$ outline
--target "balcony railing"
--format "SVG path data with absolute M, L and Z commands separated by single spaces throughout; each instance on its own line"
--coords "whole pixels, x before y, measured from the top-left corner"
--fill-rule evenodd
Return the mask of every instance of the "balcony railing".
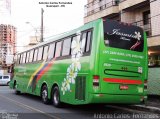
M 143 28 L 143 29 L 146 33 L 148 37 L 152 36 L 152 34 L 151 30 L 152 32 L 151 27 L 151 18 L 147 19 L 138 21 L 132 23 L 132 25 L 135 25 L 140 27 Z
M 119 0 L 111 0 L 113 1 L 105 0 L 94 0 L 94 1 L 86 5 L 85 6 L 85 17 L 88 16 L 89 16 L 103 10 L 109 8 L 113 6 L 118 6 L 119 4 Z

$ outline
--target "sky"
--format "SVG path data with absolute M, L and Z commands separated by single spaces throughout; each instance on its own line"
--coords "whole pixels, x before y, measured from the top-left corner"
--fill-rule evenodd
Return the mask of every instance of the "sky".
M 50 36 L 52 36 L 71 30 L 83 25 L 84 9 L 84 5 L 87 4 L 87 0 L 11 0 L 11 22 L 17 29 L 17 45 L 18 50 L 23 50 L 23 46 L 27 45 L 29 42 L 29 37 L 31 36 L 40 35 L 41 17 L 41 8 L 45 9 L 44 10 L 44 37 L 46 38 Z M 73 4 L 57 4 L 53 2 L 70 2 Z M 46 7 L 46 5 L 58 5 L 61 7 Z M 47 2 L 46 4 L 42 4 L 42 2 Z M 51 2 L 53 3 L 51 4 L 47 4 Z M 25 23 L 29 21 L 29 24 Z M 35 33 L 37 29 L 38 33 Z

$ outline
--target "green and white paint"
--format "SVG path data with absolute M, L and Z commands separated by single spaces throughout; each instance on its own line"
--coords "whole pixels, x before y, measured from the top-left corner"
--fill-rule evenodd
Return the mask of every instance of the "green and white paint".
M 62 83 L 61 90 L 63 93 L 64 96 L 65 94 L 65 92 L 70 91 L 71 84 L 75 84 L 75 80 L 77 76 L 79 71 L 81 70 L 81 66 L 80 59 L 83 54 L 82 49 L 84 48 L 85 44 L 85 39 L 82 39 L 80 42 L 80 35 L 76 38 L 78 39 L 73 40 L 71 45 L 72 55 L 71 57 L 72 63 L 67 69 L 66 77 L 65 77 L 63 82 Z

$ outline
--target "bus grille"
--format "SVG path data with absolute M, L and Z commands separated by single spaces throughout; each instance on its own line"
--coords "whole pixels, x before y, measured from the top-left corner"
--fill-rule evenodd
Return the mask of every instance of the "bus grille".
M 76 83 L 75 87 L 76 85 L 75 90 L 75 99 L 81 100 L 85 100 L 85 96 L 86 82 L 86 77 L 82 76 L 80 76 L 76 78 L 76 82 L 74 83 Z

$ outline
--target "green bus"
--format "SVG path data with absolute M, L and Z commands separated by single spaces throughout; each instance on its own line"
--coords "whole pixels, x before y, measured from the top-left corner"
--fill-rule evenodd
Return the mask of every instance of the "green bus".
M 51 37 L 45 42 L 39 44 L 30 49 L 25 51 L 18 54 L 17 55 L 16 61 L 14 69 L 14 77 L 10 84 L 11 88 L 15 89 L 16 93 L 24 92 L 42 97 L 43 104 L 52 101 L 54 106 L 58 107 L 65 103 L 76 105 L 84 104 L 97 103 L 114 103 L 133 104 L 137 104 L 145 102 L 147 98 L 147 84 L 148 66 L 148 62 L 147 43 L 146 36 L 142 29 L 138 27 L 123 23 L 106 19 L 98 19 L 74 30 L 67 32 L 56 37 Z

